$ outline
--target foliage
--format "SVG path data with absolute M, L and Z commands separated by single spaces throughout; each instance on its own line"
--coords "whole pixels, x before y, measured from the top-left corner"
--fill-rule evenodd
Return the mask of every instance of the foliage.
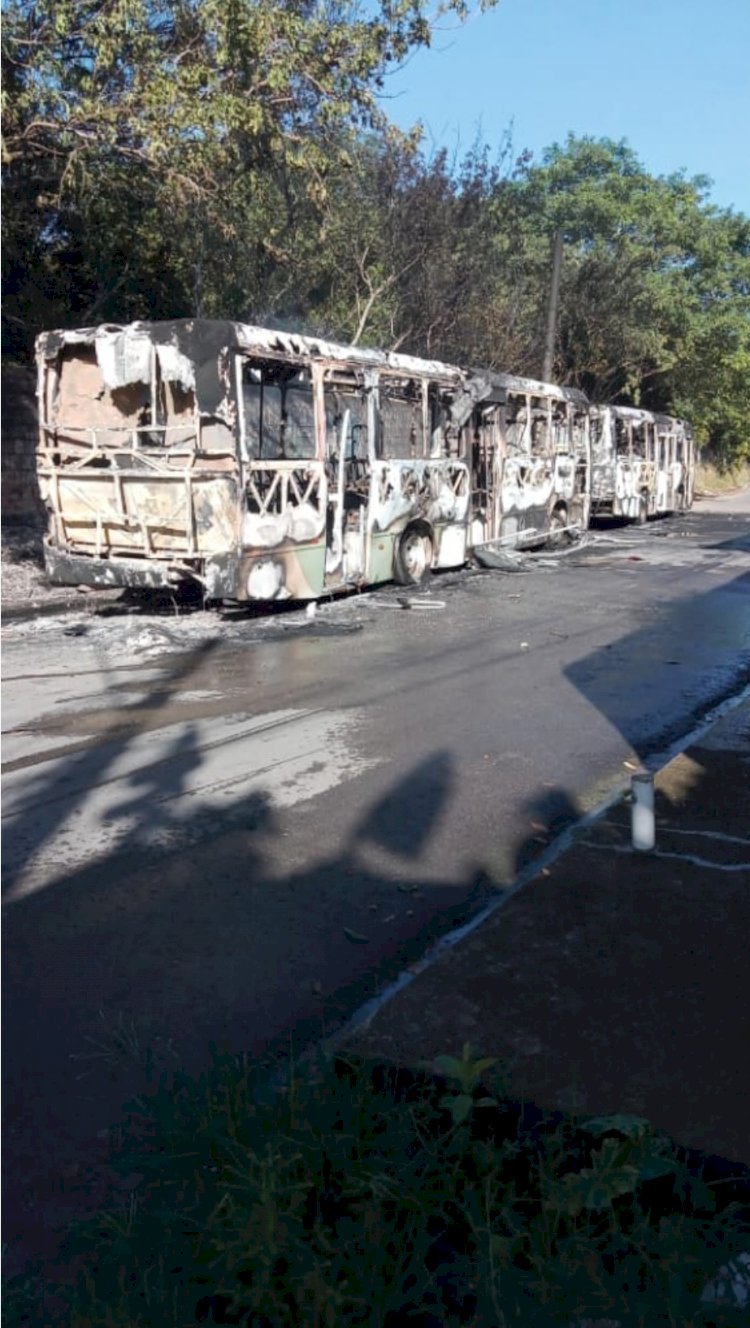
M 550 233 L 562 228 L 566 240 L 558 347 L 558 376 L 585 388 L 594 399 L 618 401 L 687 415 L 702 442 L 710 438 L 721 450 L 739 455 L 750 450 L 750 415 L 748 408 L 750 337 L 750 219 L 709 204 L 706 178 L 655 177 L 647 173 L 627 143 L 570 137 L 564 146 L 552 146 L 522 184 L 539 229 Z
M 3 52 L 8 76 L 5 152 L 10 164 L 20 157 L 61 161 L 60 189 L 74 176 L 84 176 L 105 153 L 110 161 L 155 171 L 192 196 L 222 197 L 227 172 L 239 165 L 252 175 L 265 169 L 268 158 L 311 169 L 310 187 L 326 169 L 326 129 L 343 122 L 371 123 L 377 116 L 375 93 L 388 67 L 415 47 L 429 42 L 430 29 L 421 0 L 388 0 L 365 11 L 346 0 L 301 3 L 297 0 L 7 0 Z
M 536 377 L 540 373 L 553 237 L 561 229 L 565 241 L 555 378 L 583 387 L 594 400 L 611 400 L 684 415 L 691 420 L 700 443 L 709 440 L 724 461 L 750 454 L 750 220 L 707 202 L 707 180 L 650 176 L 628 144 L 583 138 L 552 146 L 536 165 L 526 153 L 516 157 L 508 134 L 493 161 L 486 145 L 478 143 L 459 161 L 450 163 L 443 152 L 426 161 L 417 141 L 384 134 L 361 141 L 350 155 L 350 168 L 337 183 L 337 205 L 326 232 L 316 296 L 307 306 L 312 319 L 346 340 L 366 340 L 452 361 L 493 367 Z
M 26 359 L 38 329 L 58 325 L 198 315 L 294 326 L 338 338 L 537 377 L 541 371 L 553 238 L 561 230 L 565 241 L 554 377 L 582 387 L 593 397 L 685 415 L 722 467 L 750 455 L 750 218 L 710 204 L 708 179 L 651 175 L 626 142 L 570 136 L 535 160 L 514 150 L 509 131 L 495 147 L 479 141 L 461 157 L 425 153 L 419 126 L 406 135 L 389 124 L 378 99 L 390 69 L 417 47 L 427 45 L 440 13 L 466 14 L 466 0 L 444 0 L 429 14 L 425 0 L 259 0 L 4 0 L 4 354 Z
M 218 1056 L 209 1071 L 196 1079 L 181 1075 L 137 1103 L 119 1165 L 144 1177 L 124 1211 L 103 1213 L 81 1233 L 69 1252 L 82 1271 L 75 1291 L 58 1286 L 46 1300 L 42 1321 L 83 1328 L 146 1328 L 206 1322 L 297 1328 L 298 1324 L 400 1328 L 405 1324 L 560 1325 L 605 1316 L 627 1328 L 737 1323 L 732 1310 L 701 1306 L 700 1289 L 743 1242 L 736 1206 L 717 1214 L 711 1189 L 689 1173 L 671 1143 L 644 1122 L 623 1116 L 584 1121 L 542 1115 L 502 1099 L 457 1121 L 435 1080 L 348 1062 L 321 1062 L 301 1077 L 294 1069 L 275 1087 L 244 1060 Z M 462 1057 L 439 1058 L 444 1073 L 478 1108 L 493 1064 L 465 1048 Z M 39 1322 L 39 1310 L 22 1308 L 10 1288 L 6 1311 L 12 1323 Z
M 441 1100 L 440 1105 L 449 1110 L 454 1125 L 460 1125 L 467 1121 L 476 1107 L 497 1106 L 497 1099 L 486 1095 L 477 1096 L 477 1090 L 481 1088 L 482 1078 L 496 1063 L 496 1058 L 475 1058 L 471 1044 L 465 1043 L 460 1058 L 445 1055 L 437 1058 L 434 1065 L 436 1073 L 444 1076 L 456 1086 L 457 1090 L 445 1094 Z
M 383 121 L 376 99 L 387 70 L 415 48 L 429 43 L 431 27 L 424 0 L 387 0 L 363 7 L 351 0 L 38 0 L 5 0 L 2 41 L 7 260 L 6 348 L 18 352 L 57 309 L 89 318 L 215 311 L 216 304 L 244 314 L 253 277 L 268 281 L 269 271 L 288 265 L 301 231 L 314 241 L 332 170 L 346 163 L 346 144 L 351 135 Z M 442 0 L 436 12 L 466 14 L 465 0 Z M 228 273 L 240 253 L 240 279 L 217 281 L 217 270 Z M 251 303 L 263 307 L 264 290 Z
M 415 352 L 461 362 L 504 360 L 501 346 L 507 351 L 506 318 L 495 316 L 491 285 L 501 272 L 497 197 L 519 168 L 507 136 L 493 161 L 486 146 L 477 143 L 461 160 L 451 162 L 444 150 L 425 160 L 417 134 L 408 139 L 389 130 L 360 140 L 350 152 L 349 169 L 336 179 L 336 205 L 327 221 L 316 300 L 310 312 L 344 339 L 397 348 L 405 344 Z

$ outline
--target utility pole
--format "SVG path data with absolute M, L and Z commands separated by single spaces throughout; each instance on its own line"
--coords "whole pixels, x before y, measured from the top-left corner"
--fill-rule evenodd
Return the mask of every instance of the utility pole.
M 563 232 L 560 228 L 555 234 L 552 273 L 545 347 L 542 371 L 542 381 L 551 382 L 555 342 L 560 281 L 563 250 Z

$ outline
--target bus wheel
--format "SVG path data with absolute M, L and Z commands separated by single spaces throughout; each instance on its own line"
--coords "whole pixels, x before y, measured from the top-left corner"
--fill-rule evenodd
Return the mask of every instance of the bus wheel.
M 636 523 L 641 526 L 645 525 L 647 523 L 648 515 L 648 503 L 646 495 L 641 494 L 636 519 Z
M 547 542 L 553 545 L 557 545 L 561 544 L 567 535 L 567 509 L 563 506 L 557 506 L 550 516 Z
M 433 557 L 433 545 L 431 537 L 418 528 L 410 527 L 402 534 L 397 548 L 394 571 L 394 579 L 401 585 L 420 585 L 431 569 Z

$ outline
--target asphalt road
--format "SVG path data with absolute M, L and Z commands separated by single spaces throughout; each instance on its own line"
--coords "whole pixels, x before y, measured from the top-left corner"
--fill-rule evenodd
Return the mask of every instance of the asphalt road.
M 5 627 L 3 844 L 7 1231 L 18 1231 L 26 1249 L 98 1191 L 91 1173 L 124 1096 L 142 1083 L 145 1049 L 158 1067 L 201 1065 L 210 1042 L 255 1054 L 331 1030 L 444 931 L 472 914 L 575 819 L 615 787 L 632 764 L 690 730 L 699 715 L 747 682 L 750 669 L 750 496 L 745 494 L 648 527 L 600 531 L 584 549 L 536 560 L 519 573 L 465 572 L 434 577 L 427 590 L 405 596 L 394 588 L 321 607 L 312 619 L 297 611 L 269 616 L 135 613 L 118 607 Z

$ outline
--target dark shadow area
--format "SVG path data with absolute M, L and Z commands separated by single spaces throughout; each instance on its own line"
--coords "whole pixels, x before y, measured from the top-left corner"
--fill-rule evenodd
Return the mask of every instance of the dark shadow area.
M 29 622 L 41 617 L 62 616 L 72 612 L 85 613 L 95 620 L 132 618 L 136 620 L 140 617 L 175 618 L 185 617 L 204 608 L 202 593 L 195 583 L 169 590 L 141 591 L 117 590 L 50 583 L 42 572 L 38 578 L 39 592 L 50 596 L 32 604 L 11 604 L 3 606 L 3 617 L 10 622 Z M 84 623 L 71 626 L 72 633 L 83 635 L 88 630 Z M 38 561 L 43 569 L 43 555 L 40 536 Z
M 750 529 L 744 533 L 728 540 L 719 541 L 715 543 L 707 544 L 705 547 L 711 550 L 735 550 L 750 553 Z
M 637 528 L 637 523 L 631 519 L 623 517 L 618 517 L 607 514 L 595 514 L 590 517 L 589 525 L 589 529 L 594 530 L 602 530 L 606 531 L 613 530 L 620 530 L 632 528 Z
M 463 1040 L 501 1060 L 509 1093 L 544 1110 L 603 1115 L 619 1112 L 645 1117 L 688 1148 L 750 1163 L 750 981 L 747 951 L 750 920 L 750 785 L 746 753 L 695 747 L 684 761 L 670 765 L 656 798 L 657 854 L 633 854 L 630 849 L 630 807 L 620 802 L 452 954 L 449 979 L 436 967 L 399 995 L 398 1002 L 357 1039 L 354 1049 L 365 1055 L 413 1065 L 446 1053 L 459 1056 Z
M 674 601 L 653 623 L 565 667 L 564 674 L 588 700 L 618 729 L 642 760 L 661 751 L 699 721 L 703 715 L 750 683 L 750 572 L 703 596 Z M 524 816 L 532 831 L 520 844 L 515 855 L 515 871 L 522 872 L 545 854 L 557 837 L 583 817 L 584 811 L 564 786 L 543 789 L 525 804 Z M 716 642 L 731 627 L 733 641 L 737 615 L 744 612 L 747 620 L 747 647 L 744 666 L 737 670 L 735 650 L 727 650 L 727 663 L 716 662 Z M 672 658 L 669 644 L 684 631 L 685 620 L 693 618 L 703 626 L 689 657 Z M 675 702 L 683 697 L 687 705 L 683 716 L 675 715 Z M 695 704 L 703 687 L 706 699 Z M 706 657 L 705 672 L 701 667 L 701 655 Z
M 442 752 L 428 758 L 419 764 L 374 806 L 360 827 L 359 836 L 364 841 L 370 840 L 408 858 L 417 858 L 425 847 L 433 827 L 450 796 L 452 787 L 454 762 L 450 754 Z
M 554 840 L 581 817 L 581 809 L 564 788 L 551 788 L 543 791 L 525 804 L 525 818 L 533 831 L 518 848 L 515 858 L 515 873 L 523 871 L 538 857 L 549 848 Z
M 123 831 L 112 850 L 6 906 L 3 977 L 7 1012 L 4 1061 L 6 1233 L 22 1250 L 51 1255 L 72 1216 L 90 1211 L 118 1190 L 106 1164 L 108 1128 L 116 1123 L 123 1099 L 147 1086 L 149 1075 L 202 1068 L 212 1046 L 265 1057 L 268 1063 L 330 1030 L 451 927 L 470 916 L 487 896 L 487 883 L 479 874 L 467 881 L 424 882 L 414 864 L 439 823 L 454 783 L 454 758 L 445 751 L 419 763 L 363 814 L 350 837 L 327 853 L 325 827 L 314 864 L 281 878 L 274 871 L 275 816 L 263 792 L 227 802 L 218 814 L 197 800 L 195 810 L 184 816 L 186 781 L 203 760 L 193 726 L 182 729 L 160 762 L 121 778 L 126 794 L 105 819 Z M 131 736 L 130 730 L 64 762 L 64 768 L 33 783 L 28 809 L 16 819 L 6 887 L 10 889 L 35 847 L 55 832 L 93 785 L 106 782 Z M 165 695 L 186 684 L 196 660 L 191 654 L 171 673 Z M 395 855 L 392 874 L 368 866 L 367 850 L 375 846 Z
M 660 534 L 667 533 L 661 528 L 666 523 L 678 521 L 690 516 L 691 512 L 674 511 L 657 513 L 649 516 L 647 521 L 642 526 L 635 518 L 616 516 L 603 513 L 591 515 L 589 528 L 593 530 L 617 530 L 640 531 L 645 535 L 652 533 Z
M 15 522 L 5 519 L 2 526 L 2 545 L 4 560 L 13 563 L 28 563 L 38 569 L 43 569 L 44 562 L 41 530 L 26 520 Z
M 126 614 L 137 618 L 142 615 L 153 616 L 181 616 L 202 610 L 204 606 L 203 590 L 199 583 L 194 581 L 184 581 L 172 588 L 142 589 L 125 588 L 117 601 L 103 606 L 97 612 L 97 617 L 105 618 L 118 617 Z

